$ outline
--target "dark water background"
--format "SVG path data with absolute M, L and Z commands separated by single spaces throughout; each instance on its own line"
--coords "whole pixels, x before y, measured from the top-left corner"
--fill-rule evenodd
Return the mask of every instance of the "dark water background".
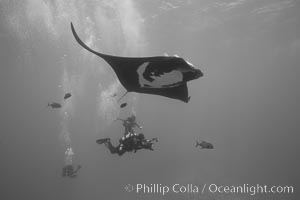
M 296 199 L 299 183 L 299 146 L 300 92 L 299 88 L 300 38 L 300 6 L 297 0 L 228 0 L 224 1 L 206 0 L 154 0 L 149 1 L 117 0 L 54 1 L 30 0 L 25 1 L 9 0 L 0 0 L 0 161 L 0 199 L 7 200 L 114 199 Z M 188 104 L 158 96 L 139 94 L 129 94 L 124 99 L 130 104 L 122 111 L 112 96 L 115 92 L 120 96 L 125 92 L 110 67 L 101 59 L 82 49 L 75 41 L 69 28 L 71 20 L 82 39 L 91 47 L 102 52 L 122 56 L 148 56 L 168 54 L 177 54 L 191 62 L 204 73 L 204 77 L 189 83 L 189 91 L 192 98 Z M 176 183 L 183 185 L 192 184 L 200 187 L 204 184 L 235 185 L 252 184 L 283 186 L 290 185 L 294 187 L 294 194 L 276 194 L 248 195 L 206 193 L 202 195 L 192 193 L 159 195 L 129 193 L 124 190 L 125 184 L 159 184 L 171 186 Z M 95 143 L 98 138 L 110 137 L 115 144 L 123 131 L 121 124 L 113 121 L 116 117 L 125 117 L 136 113 L 138 123 L 143 126 L 143 133 L 148 137 L 159 137 L 160 141 L 155 146 L 155 151 L 141 151 L 135 154 L 130 153 L 123 156 L 110 155 L 106 148 Z M 83 165 L 76 179 L 61 178 L 61 170 L 66 161 Z M 194 147 L 196 139 L 209 141 L 216 147 L 212 150 L 201 150 Z M 63 102 L 63 108 L 59 110 L 46 109 L 47 102 Z M 69 146 L 74 152 L 72 160 L 64 154 Z M 63 101 L 64 92 L 72 92 L 72 98 Z

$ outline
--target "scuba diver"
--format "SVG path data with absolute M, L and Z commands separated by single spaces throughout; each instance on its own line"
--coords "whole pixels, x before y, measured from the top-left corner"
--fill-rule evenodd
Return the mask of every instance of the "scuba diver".
M 154 149 L 152 148 L 154 140 L 156 142 L 158 142 L 158 138 L 147 139 L 146 140 L 144 135 L 143 133 L 139 133 L 141 134 L 137 135 L 137 142 L 133 150 L 135 154 L 137 150 L 144 149 L 148 149 L 153 151 Z
M 125 120 L 118 118 L 115 120 L 119 120 L 123 121 L 123 125 L 125 128 L 125 137 L 128 136 L 126 137 L 133 135 L 131 134 L 135 134 L 134 130 L 133 129 L 133 128 L 138 127 L 140 129 L 142 129 L 142 127 L 137 124 L 135 120 L 136 120 L 136 116 L 135 115 L 131 115 L 133 116 L 129 117 Z
M 136 144 L 134 145 L 134 143 L 138 142 L 140 138 L 136 136 L 138 136 L 134 130 L 132 129 L 136 127 L 137 127 L 140 129 L 142 129 L 142 127 L 137 124 L 136 121 L 136 117 L 137 116 L 133 115 L 132 116 L 127 118 L 126 120 L 120 119 L 119 118 L 116 120 L 120 120 L 123 121 L 123 125 L 125 128 L 124 136 L 119 140 L 120 145 L 119 147 L 121 151 L 126 144 L 127 144 L 127 148 L 129 146 L 137 146 Z M 130 149 L 132 149 L 131 147 Z
M 200 144 L 197 140 L 196 145 L 196 147 L 200 146 L 201 149 L 213 149 L 214 148 L 212 144 L 204 141 L 200 141 L 202 142 Z
M 156 138 L 150 139 L 145 139 L 144 134 L 140 133 L 139 135 L 135 134 L 134 134 L 129 137 L 124 139 L 125 140 L 120 139 L 119 142 L 120 142 L 119 145 L 115 146 L 113 146 L 110 140 L 110 138 L 100 139 L 96 141 L 99 144 L 103 144 L 103 142 L 108 149 L 109 149 L 112 154 L 117 154 L 120 156 L 124 154 L 126 152 L 135 152 L 138 150 L 142 149 L 155 150 L 152 148 L 154 140 L 155 141 L 158 142 L 158 139 Z
M 73 178 L 77 176 L 77 173 L 78 171 L 81 167 L 81 165 L 78 165 L 76 169 L 74 169 L 73 165 L 68 165 L 64 166 L 62 170 L 63 170 L 62 172 L 62 176 L 64 177 L 68 177 Z

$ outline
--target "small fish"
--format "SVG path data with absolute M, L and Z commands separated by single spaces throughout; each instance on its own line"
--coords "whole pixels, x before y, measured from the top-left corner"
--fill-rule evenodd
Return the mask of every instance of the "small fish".
M 61 104 L 54 102 L 50 104 L 49 102 L 47 106 L 49 107 L 49 105 L 52 109 L 57 108 L 61 108 L 62 107 Z
M 64 100 L 65 100 L 71 97 L 72 96 L 71 93 L 66 93 L 64 96 Z
M 200 146 L 202 150 L 203 149 L 213 149 L 214 148 L 212 144 L 204 141 L 200 141 L 202 142 L 200 144 L 197 140 L 196 147 Z
M 127 106 L 127 103 L 122 103 L 120 106 L 120 108 L 123 108 Z

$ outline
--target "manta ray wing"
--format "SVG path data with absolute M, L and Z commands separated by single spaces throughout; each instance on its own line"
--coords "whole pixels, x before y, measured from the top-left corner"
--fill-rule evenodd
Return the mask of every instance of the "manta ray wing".
M 183 59 L 179 57 L 164 56 L 146 57 L 122 57 L 109 55 L 97 52 L 88 47 L 79 37 L 76 32 L 72 23 L 71 24 L 72 32 L 76 40 L 82 47 L 105 60 L 112 68 L 116 74 L 121 84 L 125 87 L 128 92 L 134 92 L 158 95 L 180 100 L 185 102 L 189 102 L 188 90 L 186 82 L 201 77 L 202 73 L 201 71 L 192 67 Z

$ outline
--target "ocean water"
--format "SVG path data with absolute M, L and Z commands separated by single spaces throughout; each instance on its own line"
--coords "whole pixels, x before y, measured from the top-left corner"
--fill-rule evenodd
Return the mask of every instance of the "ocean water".
M 28 199 L 32 200 L 131 199 L 256 199 L 299 199 L 299 155 L 300 83 L 299 79 L 300 47 L 300 3 L 296 0 L 103 0 L 25 0 L 0 0 L 0 160 L 0 199 L 7 200 Z M 77 33 L 86 44 L 97 51 L 118 56 L 137 56 L 179 55 L 193 64 L 204 73 L 203 77 L 188 83 L 191 100 L 187 103 L 165 97 L 145 94 L 129 93 L 121 100 L 129 104 L 123 109 L 117 99 L 126 92 L 113 71 L 105 61 L 85 50 L 75 41 L 70 28 L 70 21 L 74 24 Z M 96 139 L 109 137 L 115 145 L 124 132 L 121 122 L 115 122 L 115 118 L 125 118 L 133 114 L 137 115 L 137 122 L 147 138 L 158 137 L 160 141 L 154 145 L 154 151 L 142 150 L 135 153 L 127 153 L 122 156 L 111 155 L 105 146 L 96 144 Z M 76 178 L 61 177 L 62 169 L 67 164 L 82 165 Z M 198 139 L 213 143 L 215 149 L 202 149 L 194 147 Z M 52 102 L 62 103 L 62 109 L 52 109 L 46 105 Z M 276 193 L 258 191 L 259 186 L 266 186 L 269 192 L 273 185 Z M 63 95 L 68 92 L 73 93 L 69 99 L 64 100 Z M 243 188 L 243 192 L 234 192 L 237 187 Z

